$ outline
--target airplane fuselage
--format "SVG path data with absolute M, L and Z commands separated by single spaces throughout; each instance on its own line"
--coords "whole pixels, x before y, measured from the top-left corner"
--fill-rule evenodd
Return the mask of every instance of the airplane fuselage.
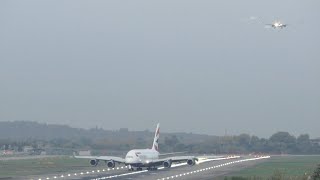
M 272 27 L 276 29 L 278 28 L 282 28 L 281 29 L 287 26 L 286 24 L 283 24 L 279 22 L 276 22 L 272 24 Z
M 153 149 L 132 149 L 134 150 L 130 150 L 125 157 L 125 164 L 130 165 L 134 167 L 146 167 L 153 166 L 153 164 L 152 162 L 159 159 L 159 152 Z

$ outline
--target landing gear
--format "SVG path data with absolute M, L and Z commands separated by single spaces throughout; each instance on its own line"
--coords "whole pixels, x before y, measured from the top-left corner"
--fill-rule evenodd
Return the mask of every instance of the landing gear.
M 152 171 L 154 171 L 158 169 L 157 167 L 148 167 L 147 170 Z
M 128 165 L 128 170 L 130 171 L 134 171 L 133 167 L 130 165 Z
M 138 166 L 137 171 L 142 171 L 142 169 L 143 168 L 139 167 Z

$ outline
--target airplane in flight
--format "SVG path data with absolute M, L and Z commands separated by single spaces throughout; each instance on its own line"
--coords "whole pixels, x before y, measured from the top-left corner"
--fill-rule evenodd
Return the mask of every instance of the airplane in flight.
M 135 167 L 137 171 L 141 171 L 144 166 L 149 170 L 157 170 L 157 166 L 162 166 L 166 168 L 170 168 L 173 162 L 187 162 L 187 164 L 191 166 L 195 164 L 198 158 L 194 156 L 181 156 L 161 158 L 161 156 L 173 154 L 175 153 L 161 154 L 159 152 L 159 143 L 158 145 L 160 130 L 158 123 L 156 129 L 152 147 L 151 149 L 134 149 L 129 151 L 124 158 L 112 156 L 73 156 L 76 158 L 81 158 L 90 159 L 90 164 L 93 166 L 97 166 L 100 161 L 104 161 L 109 168 L 114 168 L 117 162 L 119 164 L 124 164 L 130 167 L 129 170 L 134 170 Z
M 288 26 L 286 25 L 288 24 L 284 24 L 279 21 L 276 21 L 272 24 L 266 24 L 266 27 L 271 27 L 275 29 L 280 29 L 278 28 L 282 29 Z

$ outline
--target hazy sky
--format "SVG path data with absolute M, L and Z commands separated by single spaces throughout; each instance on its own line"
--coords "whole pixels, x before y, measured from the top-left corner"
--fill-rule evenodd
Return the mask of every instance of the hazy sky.
M 308 133 L 313 137 L 320 137 L 320 0 L 270 0 L 266 1 L 252 0 L 231 1 L 227 0 L 190 1 L 186 0 L 154 1 L 93 1 L 89 0 L 49 1 L 0 0 L 0 121 L 29 120 L 50 123 L 68 124 L 74 127 L 101 127 L 105 129 L 117 129 L 124 127 L 134 130 L 154 129 L 157 122 L 161 122 L 161 130 L 167 132 L 187 132 L 223 135 L 227 129 L 228 134 L 248 133 L 266 137 L 278 131 L 287 131 L 293 134 Z M 266 29 L 263 24 L 272 23 L 276 18 L 288 23 L 288 28 L 281 30 Z

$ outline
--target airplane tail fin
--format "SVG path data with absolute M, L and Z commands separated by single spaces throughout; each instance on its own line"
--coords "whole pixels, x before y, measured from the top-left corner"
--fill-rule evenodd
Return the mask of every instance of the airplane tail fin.
M 159 128 L 160 124 L 158 122 L 157 127 L 155 133 L 153 144 L 152 149 L 158 151 L 159 151 L 159 144 L 158 146 L 159 137 L 160 129 Z

